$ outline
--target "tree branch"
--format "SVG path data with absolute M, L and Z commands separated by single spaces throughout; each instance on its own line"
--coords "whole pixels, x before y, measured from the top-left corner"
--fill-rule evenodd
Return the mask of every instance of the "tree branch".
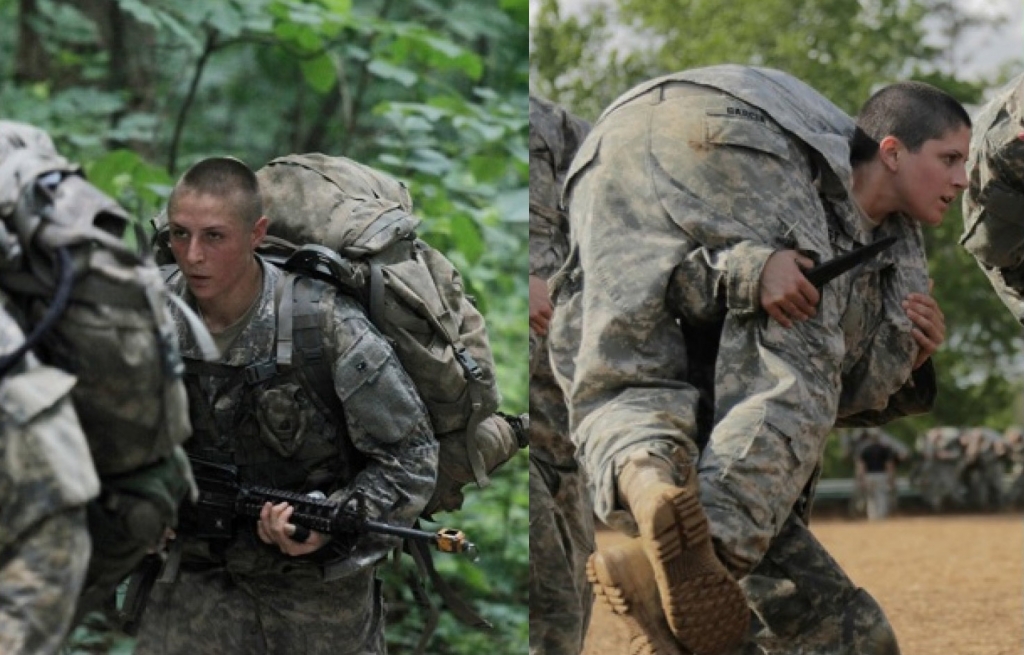
M 169 150 L 167 169 L 168 173 L 173 175 L 176 169 L 177 153 L 188 112 L 195 98 L 200 81 L 209 58 L 218 47 L 217 42 L 217 31 L 211 31 L 208 35 L 203 51 L 197 62 L 187 95 L 178 114 Z

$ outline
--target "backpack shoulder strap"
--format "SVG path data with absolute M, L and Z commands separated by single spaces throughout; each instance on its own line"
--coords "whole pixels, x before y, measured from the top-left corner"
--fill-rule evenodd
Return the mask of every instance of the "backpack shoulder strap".
M 301 383 L 310 393 L 310 397 L 320 410 L 340 421 L 344 420 L 343 407 L 335 391 L 331 367 L 323 342 L 319 321 L 319 305 L 327 286 L 307 277 L 285 272 L 275 290 L 275 299 L 277 303 L 277 361 L 279 365 L 295 366 Z

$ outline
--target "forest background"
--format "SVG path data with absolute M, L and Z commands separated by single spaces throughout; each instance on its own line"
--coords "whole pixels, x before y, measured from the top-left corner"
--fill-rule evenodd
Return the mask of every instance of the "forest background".
M 163 204 L 175 179 L 191 164 L 207 156 L 233 155 L 256 169 L 274 157 L 299 151 L 342 155 L 389 172 L 408 184 L 421 224 L 420 235 L 456 263 L 487 320 L 506 412 L 527 411 L 527 341 L 528 74 L 528 0 L 362 0 L 14 0 L 0 0 L 0 118 L 31 123 L 48 131 L 63 155 L 82 164 L 90 181 L 118 199 L 145 227 Z M 435 558 L 442 575 L 495 627 L 487 632 L 468 630 L 443 611 L 428 653 L 526 652 L 528 591 L 528 489 L 525 451 L 496 475 L 488 488 L 469 494 L 463 511 L 438 518 L 462 529 L 478 545 L 482 558 L 475 564 L 445 556 Z M 403 580 L 412 570 L 407 559 L 398 570 L 386 565 L 389 653 L 411 652 L 426 619 Z M 131 653 L 132 639 L 88 628 L 76 631 L 66 652 Z
M 1023 35 L 1016 35 L 1017 48 L 1003 62 L 977 61 L 976 45 L 1010 20 L 1021 22 L 1008 1 L 1000 12 L 997 2 L 968 2 L 945 0 L 530 0 L 530 90 L 557 103 L 593 122 L 616 97 L 638 83 L 670 72 L 720 63 L 738 63 L 778 68 L 799 77 L 852 115 L 875 89 L 897 80 L 918 79 L 944 89 L 972 109 L 1012 77 L 1024 71 Z M 1020 326 L 1001 303 L 975 262 L 958 243 L 963 227 L 960 203 L 956 202 L 939 229 L 924 230 L 935 294 L 945 315 L 948 341 L 934 357 L 939 377 L 939 401 L 931 414 L 895 421 L 885 429 L 910 446 L 932 426 L 986 426 L 999 430 L 1024 422 L 1024 343 Z M 825 453 L 824 477 L 852 476 L 853 464 L 843 453 L 838 439 L 830 439 Z M 998 48 L 985 47 L 986 57 Z

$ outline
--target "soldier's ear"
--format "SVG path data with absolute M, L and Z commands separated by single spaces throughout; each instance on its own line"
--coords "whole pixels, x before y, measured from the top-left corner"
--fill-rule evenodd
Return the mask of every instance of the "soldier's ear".
M 268 217 L 264 215 L 257 220 L 253 226 L 251 237 L 251 247 L 254 250 L 261 244 L 267 233 L 269 222 Z
M 879 158 L 885 167 L 893 173 L 897 172 L 899 167 L 899 158 L 905 148 L 900 139 L 892 135 L 884 137 L 880 142 L 878 153 Z

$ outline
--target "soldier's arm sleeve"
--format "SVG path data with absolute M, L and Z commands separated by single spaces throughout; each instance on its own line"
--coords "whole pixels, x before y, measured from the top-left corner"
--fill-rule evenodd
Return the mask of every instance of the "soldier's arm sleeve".
M 90 544 L 84 507 L 78 506 L 53 513 L 32 525 L 12 543 L 7 543 L 0 547 L 0 633 L 0 653 L 30 653 L 44 655 L 59 653 L 65 636 L 70 628 L 78 594 L 84 581 L 89 560 Z
M 982 270 L 990 282 L 997 295 L 1018 322 L 1024 325 L 1024 264 L 1015 268 L 991 268 L 979 263 Z
M 85 579 L 90 553 L 90 542 L 85 517 L 85 505 L 100 489 L 86 442 L 68 396 L 75 379 L 56 369 L 38 365 L 29 354 L 22 365 L 0 380 L 0 559 L 0 653 L 56 653 L 71 623 L 79 593 Z M 0 311 L 0 355 L 16 329 L 5 314 Z
M 909 380 L 890 396 L 886 406 L 879 410 L 865 410 L 839 416 L 836 422 L 836 427 L 866 427 L 879 426 L 904 417 L 931 412 L 937 393 L 936 373 L 932 360 L 928 359 L 914 372 Z
M 368 518 L 403 526 L 411 525 L 429 500 L 436 483 L 439 448 L 425 407 L 413 383 L 389 345 L 365 317 L 350 313 L 337 322 L 335 337 L 339 354 L 333 366 L 335 389 L 342 402 L 349 435 L 353 445 L 365 457 L 366 465 L 347 486 L 334 494 L 334 499 L 344 499 L 357 492 L 365 500 Z M 397 538 L 365 534 L 360 540 L 354 557 L 372 561 L 383 556 L 398 543 Z
M 1024 196 L 1024 141 L 1019 137 L 1022 131 L 1021 102 L 1024 98 L 1024 77 L 1018 77 L 998 96 L 978 112 L 968 160 L 968 186 L 963 195 L 964 231 L 959 241 L 976 259 L 999 297 L 1019 322 L 1024 323 Z

